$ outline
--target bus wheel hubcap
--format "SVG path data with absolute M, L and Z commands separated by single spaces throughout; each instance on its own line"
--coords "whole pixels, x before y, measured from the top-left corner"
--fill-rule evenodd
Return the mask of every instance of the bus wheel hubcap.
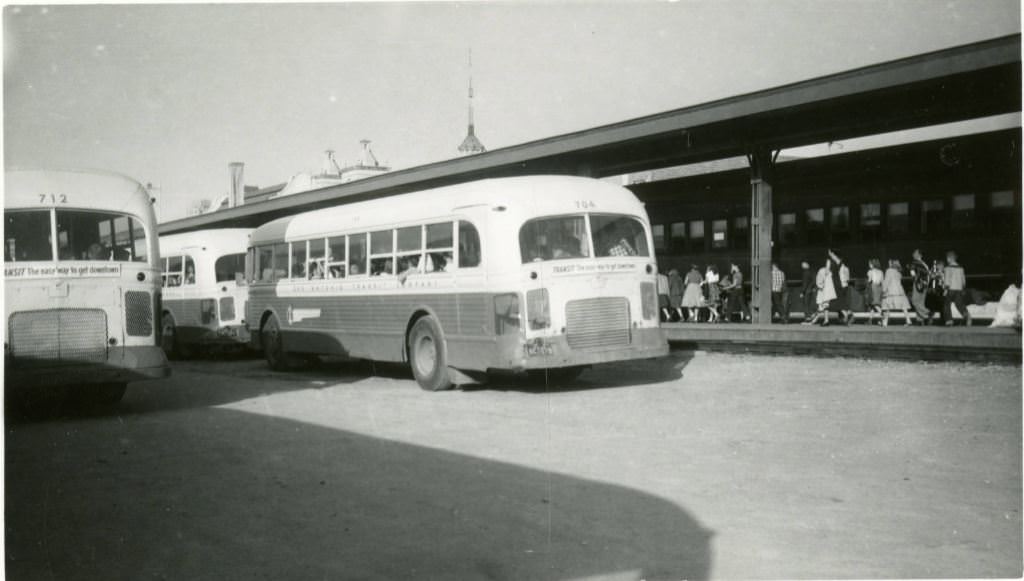
M 433 372 L 436 362 L 437 353 L 433 340 L 428 335 L 420 338 L 417 344 L 416 356 L 417 366 L 423 375 L 428 375 Z

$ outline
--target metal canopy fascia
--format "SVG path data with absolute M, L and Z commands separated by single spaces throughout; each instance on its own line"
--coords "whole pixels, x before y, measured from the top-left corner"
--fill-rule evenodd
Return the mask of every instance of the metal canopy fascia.
M 580 173 L 597 177 L 742 155 L 754 149 L 791 147 L 1018 111 L 1021 103 L 1021 38 L 1019 34 L 892 61 L 832 75 L 483 153 L 393 172 L 353 182 L 161 224 L 160 235 L 215 227 L 256 226 L 278 217 L 348 202 L 490 177 L 544 173 Z

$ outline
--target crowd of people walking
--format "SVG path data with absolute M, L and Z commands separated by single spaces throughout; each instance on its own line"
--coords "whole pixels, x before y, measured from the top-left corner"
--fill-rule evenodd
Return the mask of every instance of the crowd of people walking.
M 802 274 L 799 287 L 790 289 L 786 275 L 776 262 L 772 264 L 771 303 L 773 322 L 790 323 L 791 305 L 803 312 L 803 325 L 832 325 L 834 313 L 839 324 L 852 325 L 857 318 L 855 312 L 866 313 L 866 324 L 889 326 L 891 319 L 897 318 L 905 325 L 956 324 L 953 307 L 965 326 L 972 325 L 972 316 L 967 307 L 966 275 L 955 251 L 946 252 L 945 261 L 935 259 L 930 266 L 919 251 L 915 249 L 906 270 L 899 259 L 890 258 L 883 272 L 881 259 L 871 257 L 865 266 L 863 289 L 857 289 L 851 268 L 838 250 L 829 249 L 814 269 L 807 260 L 801 264 Z M 694 263 L 684 275 L 674 268 L 659 277 L 659 296 L 662 320 L 686 322 L 739 322 L 751 320 L 743 283 L 743 272 L 734 262 L 726 273 L 720 273 L 715 265 L 708 265 L 704 272 Z M 910 277 L 910 294 L 904 287 L 904 274 Z M 799 302 L 791 303 L 790 296 L 796 294 Z

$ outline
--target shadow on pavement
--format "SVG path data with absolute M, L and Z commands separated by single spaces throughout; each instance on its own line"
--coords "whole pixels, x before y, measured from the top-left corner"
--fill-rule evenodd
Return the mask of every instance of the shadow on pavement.
M 547 374 L 540 372 L 533 375 L 500 375 L 492 376 L 487 384 L 468 386 L 464 389 L 468 391 L 480 390 L 517 391 L 528 393 L 557 393 L 645 385 L 674 381 L 680 378 L 685 368 L 693 358 L 693 352 L 675 351 L 662 358 L 618 362 L 596 365 L 583 371 L 578 378 L 568 381 L 558 378 L 557 374 Z
M 223 409 L 198 409 L 186 416 L 141 416 L 84 427 L 74 423 L 9 426 L 6 444 L 6 570 L 9 579 L 459 579 L 562 579 L 607 576 L 635 579 L 707 579 L 711 564 L 711 533 L 677 505 L 633 489 L 286 420 Z

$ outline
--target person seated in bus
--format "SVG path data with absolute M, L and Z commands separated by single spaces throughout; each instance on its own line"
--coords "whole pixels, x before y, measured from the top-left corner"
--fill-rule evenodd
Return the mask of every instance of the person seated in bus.
M 362 270 L 363 270 L 359 262 L 352 261 L 349 265 L 349 274 L 354 275 L 359 275 L 363 274 Z M 344 271 L 342 274 L 344 275 Z
M 375 259 L 371 259 L 371 269 L 370 276 L 379 276 L 383 274 L 393 274 L 393 263 L 390 258 L 382 259 L 379 258 Z
M 480 254 L 478 245 L 470 242 L 460 244 L 460 252 L 459 267 L 472 267 L 479 266 L 480 262 Z
M 90 260 L 103 260 L 110 256 L 108 255 L 104 256 L 105 254 L 103 247 L 99 243 L 95 242 L 90 244 L 87 250 L 86 258 Z
M 452 252 L 436 252 L 428 254 L 428 259 L 431 265 L 431 269 L 427 272 L 447 272 L 448 267 L 452 260 Z
M 346 268 L 344 264 L 333 264 L 328 267 L 326 273 L 328 278 L 334 279 L 335 278 L 344 278 L 346 273 Z
M 167 287 L 176 287 L 181 286 L 181 278 L 179 274 L 171 274 L 167 276 Z
M 576 258 L 583 256 L 580 250 L 580 242 L 575 236 L 567 235 L 556 243 L 552 255 L 553 259 Z
M 309 279 L 324 279 L 324 270 L 321 261 L 315 260 L 310 262 L 309 267 Z
M 194 266 L 191 264 L 187 264 L 185 274 L 184 284 L 189 285 L 195 285 L 195 275 Z

